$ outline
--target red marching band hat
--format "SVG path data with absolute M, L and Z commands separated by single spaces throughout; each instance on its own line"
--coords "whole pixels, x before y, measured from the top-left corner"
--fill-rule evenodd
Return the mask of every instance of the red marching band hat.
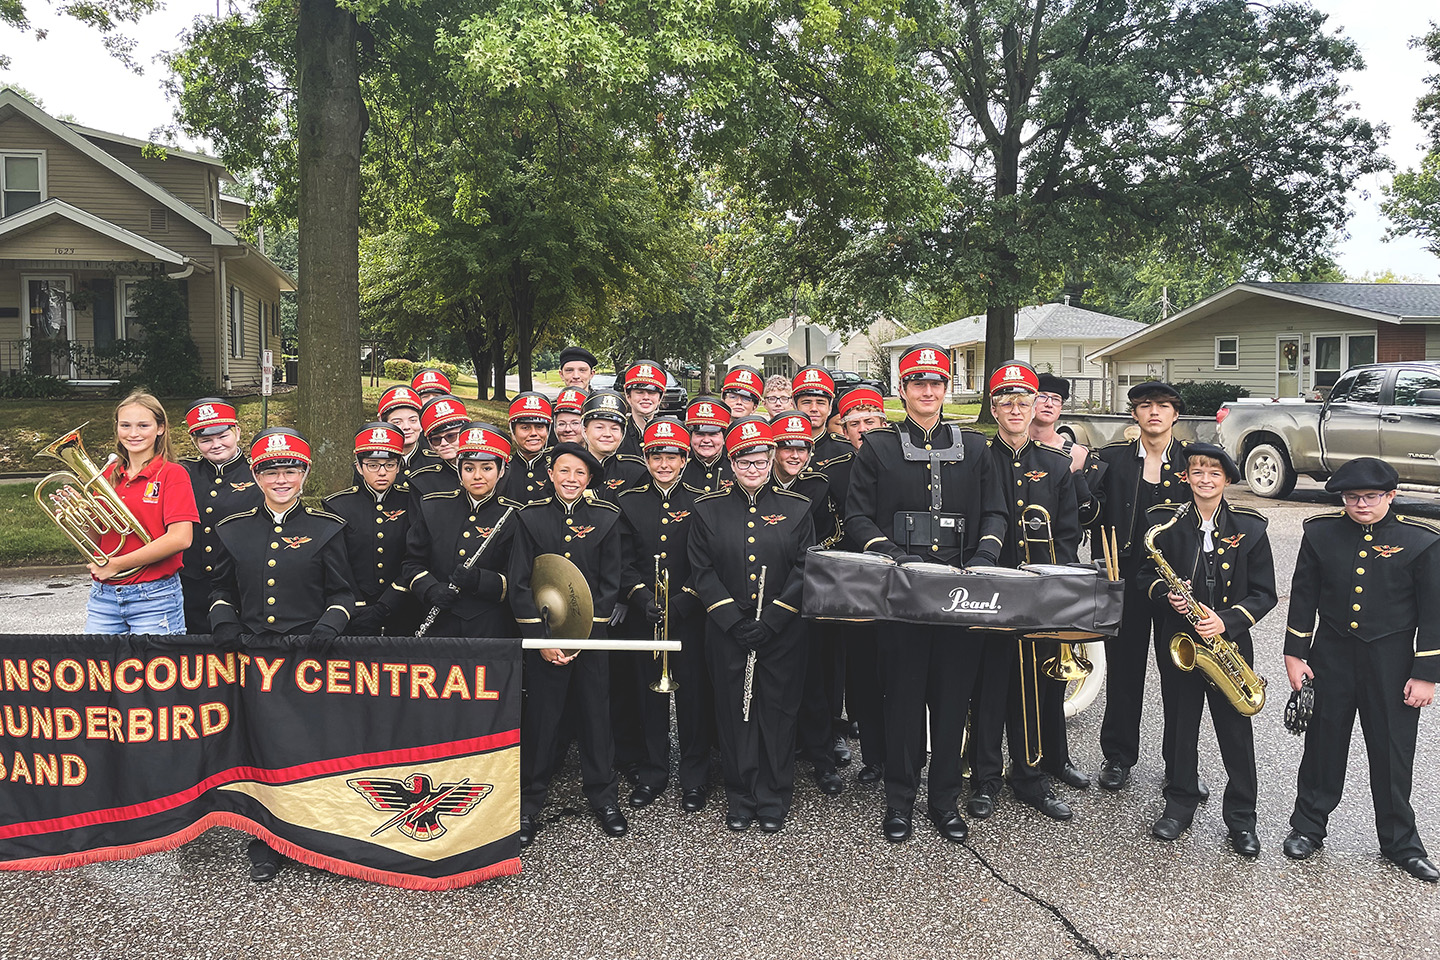
M 776 445 L 771 425 L 760 417 L 744 417 L 737 420 L 731 425 L 726 437 L 726 449 L 729 456 L 734 457 L 745 451 L 760 447 L 772 448 Z
M 637 387 L 653 389 L 663 393 L 666 387 L 667 381 L 666 373 L 660 365 L 648 360 L 642 360 L 631 366 L 625 374 L 624 387 L 626 391 Z
M 391 424 L 382 422 L 372 422 L 362 426 L 355 436 L 354 445 L 357 457 L 368 458 L 387 456 L 402 457 L 404 447 L 404 435 L 400 429 Z
M 710 397 L 699 397 L 690 403 L 686 412 L 686 425 L 692 429 L 709 428 L 716 430 L 724 430 L 732 419 L 728 407 L 722 402 Z
M 813 434 L 810 422 L 807 415 L 788 413 L 780 416 L 771 424 L 773 439 L 777 446 L 813 446 Z
M 470 422 L 469 414 L 462 402 L 452 396 L 440 396 L 427 401 L 421 412 L 422 433 L 429 434 L 438 428 L 464 424 Z
M 414 391 L 420 394 L 435 393 L 449 394 L 452 389 L 452 384 L 448 377 L 439 369 L 427 368 L 418 372 L 412 380 L 411 387 Z
M 1020 393 L 1039 394 L 1039 375 L 1032 366 L 1025 362 L 1012 360 L 1000 366 L 991 376 L 988 386 L 990 395 L 998 395 Z
M 763 398 L 761 375 L 751 366 L 737 366 L 729 371 L 723 379 L 721 387 L 721 394 L 731 390 L 735 390 L 751 394 L 757 403 Z
M 901 383 L 915 379 L 950 381 L 951 377 L 950 353 L 944 348 L 932 342 L 916 346 L 902 356 L 899 362 L 899 372 Z
M 839 412 L 843 417 L 856 407 L 863 406 L 873 406 L 879 409 L 883 415 L 884 401 L 878 391 L 869 387 L 854 387 L 839 400 Z
M 252 444 L 250 455 L 252 470 L 259 471 L 268 465 L 275 466 L 299 465 L 308 467 L 311 462 L 311 451 L 308 443 L 303 436 L 293 429 L 284 427 L 271 427 L 259 433 Z
M 578 414 L 582 412 L 584 402 L 588 394 L 585 390 L 573 387 L 568 387 L 560 391 L 552 406 L 552 412 L 556 414 L 567 412 Z
M 394 409 L 402 407 L 411 407 L 418 413 L 423 406 L 423 402 L 419 395 L 408 386 L 398 385 L 391 388 L 383 393 L 378 404 L 378 415 L 382 420 Z
M 642 447 L 646 453 L 654 452 L 688 454 L 690 441 L 689 431 L 677 420 L 667 417 L 652 421 L 645 429 L 642 440 Z
M 519 394 L 510 403 L 508 416 L 511 423 L 526 423 L 549 424 L 553 419 L 551 403 L 543 394 L 531 391 Z
M 817 366 L 809 366 L 802 369 L 797 373 L 792 382 L 792 397 L 797 398 L 804 395 L 822 395 L 832 399 L 835 394 L 835 388 L 833 378 L 824 368 Z
M 237 412 L 234 406 L 219 398 L 204 398 L 195 402 L 187 412 L 186 417 L 188 431 L 193 435 L 198 433 L 202 436 L 210 436 L 218 434 L 229 428 L 238 426 Z
M 511 445 L 505 437 L 489 424 L 475 423 L 463 431 L 459 443 L 458 459 L 508 461 L 512 451 Z

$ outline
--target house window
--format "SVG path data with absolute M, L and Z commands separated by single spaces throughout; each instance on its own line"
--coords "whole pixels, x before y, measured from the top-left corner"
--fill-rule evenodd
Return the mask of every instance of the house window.
M 1238 358 L 1238 337 L 1215 337 L 1215 348 L 1214 369 L 1238 369 L 1239 365 Z
M 1313 375 L 1312 386 L 1316 388 L 1334 386 L 1343 371 L 1352 367 L 1375 362 L 1376 334 L 1361 334 L 1339 334 L 1314 336 L 1312 343 Z
M 37 205 L 44 200 L 45 181 L 44 156 L 43 152 L 8 152 L 0 155 L 0 217 L 8 217 Z
M 870 366 L 871 364 L 869 360 L 862 359 L 857 361 L 857 374 L 863 379 L 868 379 L 870 374 Z
M 1066 377 L 1083 375 L 1084 371 L 1084 349 L 1082 343 L 1062 343 L 1061 348 L 1061 375 Z
M 244 294 L 240 288 L 234 286 L 230 287 L 230 312 L 229 323 L 230 357 L 235 358 L 244 358 L 244 333 L 243 329 L 244 309 Z
M 144 327 L 136 323 L 135 297 L 141 280 L 137 278 L 119 278 L 116 288 L 117 302 L 115 339 L 119 340 L 137 336 L 142 333 Z

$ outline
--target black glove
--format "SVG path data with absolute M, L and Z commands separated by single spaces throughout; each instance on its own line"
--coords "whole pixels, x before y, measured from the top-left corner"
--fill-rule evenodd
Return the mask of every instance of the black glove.
M 470 592 L 474 591 L 480 579 L 481 569 L 474 566 L 467 568 L 462 565 L 455 568 L 450 575 L 449 582 L 458 592 Z
M 244 629 L 239 622 L 227 622 L 212 627 L 211 638 L 213 644 L 223 649 L 237 649 Z
M 647 619 L 651 624 L 660 624 L 664 619 L 665 613 L 654 600 L 646 603 L 644 608 L 644 612 Z
M 970 566 L 994 566 L 998 565 L 998 557 L 986 551 L 979 551 L 972 557 Z
M 493 602 L 499 601 L 505 592 L 505 583 L 502 575 L 494 571 L 486 569 L 476 569 L 477 579 L 474 589 L 475 594 L 482 600 Z
M 310 638 L 313 642 L 321 644 L 327 644 L 338 636 L 338 632 L 335 627 L 327 623 L 324 623 L 315 625 L 310 634 Z
M 427 588 L 424 599 L 426 604 L 444 609 L 448 609 L 456 603 L 460 595 L 446 583 L 437 583 Z
M 766 630 L 760 622 L 746 619 L 739 622 L 733 627 L 731 633 L 740 644 L 750 649 L 756 649 L 764 642 Z
M 903 565 L 909 563 L 916 563 L 925 562 L 924 558 L 918 555 L 911 554 L 907 554 L 897 559 L 897 564 Z
M 368 605 L 364 607 L 358 607 L 348 623 L 346 634 L 352 636 L 381 636 L 383 629 L 383 618 L 380 614 L 378 607 Z

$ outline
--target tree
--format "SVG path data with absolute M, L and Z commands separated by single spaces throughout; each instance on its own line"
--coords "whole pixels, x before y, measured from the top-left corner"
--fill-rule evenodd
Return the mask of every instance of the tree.
M 123 64 L 136 73 L 142 72 L 140 66 L 133 58 L 135 41 L 120 30 L 120 25 L 136 23 L 146 14 L 162 7 L 162 0 L 61 0 L 51 4 L 56 13 L 72 18 L 97 30 L 107 51 Z M 27 15 L 24 0 L 0 0 L 0 25 L 8 26 L 22 33 L 30 33 L 33 29 Z M 5 54 L 0 53 L 0 70 L 8 69 L 11 61 Z M 36 31 L 42 40 L 44 31 Z
M 1440 257 L 1440 74 L 1431 74 L 1426 80 L 1431 89 L 1417 100 L 1413 117 L 1426 128 L 1431 138 L 1431 147 L 1417 168 L 1399 173 L 1385 190 L 1386 200 L 1382 202 L 1382 210 L 1395 223 L 1387 236 L 1411 235 L 1427 240 L 1427 250 Z M 1412 39 L 1410 46 L 1425 49 L 1428 60 L 1440 66 L 1440 26 L 1433 25 L 1429 34 Z

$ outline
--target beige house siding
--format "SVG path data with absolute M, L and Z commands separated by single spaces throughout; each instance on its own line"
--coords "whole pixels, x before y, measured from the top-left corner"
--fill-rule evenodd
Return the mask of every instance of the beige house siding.
M 99 148 L 164 189 L 206 217 L 214 219 L 210 208 L 211 186 L 215 176 L 207 165 L 173 155 L 163 159 L 145 157 L 140 149 L 129 145 L 95 138 L 87 138 Z
M 0 240 L 0 260 L 40 260 L 60 257 L 88 260 L 124 262 L 134 261 L 143 255 L 129 245 L 98 233 L 73 221 L 53 220 L 23 233 Z
M 1036 340 L 1023 342 L 1029 349 L 1028 361 L 1040 372 L 1047 372 L 1066 377 L 1104 378 L 1103 365 L 1088 361 L 1084 358 L 1113 341 L 1107 339 L 1073 340 Z M 1080 349 L 1080 370 L 1065 369 L 1062 361 L 1065 344 L 1078 345 Z M 1023 344 L 1017 343 L 1017 353 Z
M 272 277 L 260 267 L 242 259 L 226 261 L 227 289 L 225 299 L 227 344 L 228 348 L 230 288 L 237 288 L 244 294 L 243 311 L 243 357 L 229 357 L 230 387 L 236 389 L 260 382 L 261 353 L 267 346 L 265 335 L 261 328 L 261 304 L 264 303 L 267 318 L 271 309 L 278 309 L 279 289 Z M 279 345 L 269 344 L 269 348 L 276 349 Z
M 1425 356 L 1427 360 L 1440 360 L 1440 325 L 1426 325 Z
M 248 216 L 249 208 L 247 204 L 237 202 L 221 197 L 220 202 L 220 210 L 219 221 L 221 225 L 233 232 L 238 232 L 239 224 Z

